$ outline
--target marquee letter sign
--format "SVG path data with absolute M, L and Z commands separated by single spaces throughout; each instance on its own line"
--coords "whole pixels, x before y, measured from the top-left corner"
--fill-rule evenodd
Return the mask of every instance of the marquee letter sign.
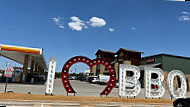
M 65 89 L 67 93 L 76 93 L 70 84 L 68 74 L 70 67 L 74 64 L 78 62 L 82 62 L 86 64 L 90 67 L 90 71 L 92 72 L 92 67 L 95 65 L 101 64 L 105 66 L 109 70 L 110 78 L 110 79 L 107 85 L 104 90 L 99 94 L 102 95 L 109 95 L 111 91 L 114 87 L 116 82 L 116 73 L 115 73 L 113 65 L 108 61 L 104 59 L 98 59 L 100 58 L 94 59 L 92 60 L 86 57 L 82 56 L 77 56 L 68 60 L 65 64 L 62 69 L 62 82 Z M 140 78 L 140 71 L 138 67 L 133 65 L 130 65 L 120 64 L 119 73 L 119 96 L 129 97 L 133 97 L 137 96 L 140 92 L 141 88 L 141 85 L 138 79 Z M 159 68 L 157 68 L 145 67 L 145 74 L 144 72 L 145 80 L 145 98 L 160 98 L 164 95 L 165 91 L 164 84 L 163 85 L 164 76 L 164 72 Z M 187 85 L 185 75 L 179 70 L 174 70 L 169 73 L 167 80 L 168 88 L 171 96 L 175 98 L 184 98 L 187 90 Z M 174 78 L 175 76 L 179 77 L 181 83 L 179 88 L 175 91 L 173 86 L 174 82 Z M 130 75 L 127 74 L 132 74 Z
M 130 65 L 120 64 L 119 81 L 119 96 L 133 97 L 137 96 L 140 92 L 141 88 L 141 85 L 138 79 L 140 78 L 140 71 L 138 67 L 136 66 Z M 133 75 L 129 77 L 130 76 L 125 75 L 128 73 L 126 72 L 132 72 L 133 74 Z M 131 89 L 127 89 L 125 88 L 129 87 L 129 86 L 126 85 L 132 85 L 132 87 L 130 86 L 130 88 Z
M 92 67 L 95 65 L 101 64 L 105 66 L 109 71 L 110 75 L 110 79 L 107 85 L 104 90 L 99 94 L 102 95 L 107 95 L 105 96 L 109 95 L 109 94 L 115 85 L 116 79 L 116 77 L 114 69 L 110 62 L 104 59 L 96 59 L 92 60 L 86 57 L 82 56 L 78 56 L 74 57 L 68 60 L 65 64 L 62 69 L 62 82 L 65 89 L 68 95 L 68 93 L 73 93 L 75 94 L 76 93 L 70 84 L 68 77 L 69 68 L 74 64 L 78 62 L 82 62 L 86 64 L 90 67 L 90 71 L 92 72 Z
M 169 91 L 172 96 L 172 97 L 177 98 L 181 98 L 185 97 L 185 96 L 187 89 L 187 85 L 185 75 L 179 70 L 173 70 L 169 73 L 168 77 L 167 82 L 169 89 Z M 177 76 L 178 76 L 180 80 L 181 84 L 177 91 L 175 91 L 173 85 L 174 85 L 173 80 L 174 82 L 174 77 Z
M 164 95 L 165 91 L 165 90 L 164 86 L 162 82 L 164 79 L 164 75 L 163 71 L 159 68 L 155 68 L 145 67 L 145 97 L 148 98 L 160 98 Z M 152 79 L 152 73 L 157 74 L 158 78 L 154 79 Z M 151 85 L 155 86 L 154 87 L 154 89 L 152 89 Z

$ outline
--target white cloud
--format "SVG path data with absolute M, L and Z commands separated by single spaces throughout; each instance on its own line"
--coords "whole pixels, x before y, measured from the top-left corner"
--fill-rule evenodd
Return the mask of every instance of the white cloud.
M 61 17 L 54 17 L 56 18 L 51 18 L 55 23 L 58 27 L 63 29 L 64 27 L 62 23 L 61 22 Z
M 131 30 L 136 30 L 136 28 L 135 27 L 131 27 Z
M 81 31 L 82 31 L 83 28 L 87 28 L 86 29 L 88 28 L 85 23 L 85 22 L 81 20 L 77 17 L 75 16 L 73 16 L 69 18 L 72 20 L 72 21 L 68 23 L 68 25 L 72 30 Z
M 180 13 L 182 14 L 182 15 L 178 17 L 177 16 L 178 21 L 190 21 L 190 13 L 189 15 L 190 12 L 184 12 L 186 11 Z
M 182 16 L 178 17 L 179 21 L 190 21 L 190 17 L 188 16 Z
M 84 28 L 87 29 L 89 27 L 85 25 Z
M 70 20 L 77 22 L 84 22 L 78 18 L 79 17 L 73 16 L 69 18 L 72 19 Z
M 109 28 L 110 33 L 111 32 L 114 32 L 116 30 L 112 28 Z
M 92 17 L 90 20 L 90 21 L 87 22 L 90 23 L 91 26 L 94 27 L 102 27 L 106 25 L 106 21 L 104 19 L 96 17 Z
M 84 24 L 79 22 L 69 22 L 68 24 L 71 29 L 74 30 L 78 31 L 82 31 Z
M 189 15 L 189 12 L 182 12 L 182 14 L 187 15 Z
M 52 18 L 54 22 L 59 23 L 60 21 L 60 17 L 55 17 L 57 18 Z
M 63 25 L 59 25 L 59 27 L 63 29 L 65 27 Z
M 102 27 L 106 25 L 106 21 L 102 18 L 95 17 L 91 17 L 89 21 L 84 21 L 80 19 L 80 18 L 76 16 L 72 16 L 71 18 L 70 16 L 70 20 L 72 21 L 68 22 L 68 25 L 72 30 L 81 31 L 84 29 L 88 29 L 89 26 L 92 26 L 93 28 L 98 27 Z M 61 17 L 53 17 L 55 18 L 51 18 L 58 27 L 62 29 L 66 26 L 63 25 L 63 18 Z M 110 33 L 111 32 L 112 32 L 116 31 L 112 28 L 109 28 Z

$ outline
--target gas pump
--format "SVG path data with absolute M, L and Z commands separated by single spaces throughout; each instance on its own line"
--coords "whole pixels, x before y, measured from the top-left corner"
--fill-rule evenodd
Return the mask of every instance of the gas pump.
M 20 82 L 21 80 L 21 76 L 23 69 L 20 67 L 13 67 L 14 71 L 13 78 L 13 82 Z

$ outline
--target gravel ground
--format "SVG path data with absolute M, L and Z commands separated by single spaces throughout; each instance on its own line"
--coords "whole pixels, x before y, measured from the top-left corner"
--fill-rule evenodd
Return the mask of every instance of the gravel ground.
M 100 103 L 104 104 L 105 103 L 131 103 L 148 104 L 157 104 L 172 105 L 173 100 L 161 99 L 148 99 L 132 98 L 127 98 L 111 97 L 98 97 L 76 96 L 72 96 L 58 95 L 50 96 L 40 95 L 28 94 L 16 93 L 12 93 L 8 92 L 10 93 L 0 93 L 0 100 L 25 100 L 42 101 L 65 101 L 85 103 L 93 103 L 95 104 Z

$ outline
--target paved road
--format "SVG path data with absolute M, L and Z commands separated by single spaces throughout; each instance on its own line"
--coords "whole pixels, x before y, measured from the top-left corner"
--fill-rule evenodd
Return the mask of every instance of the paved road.
M 71 84 L 77 93 L 76 95 L 79 96 L 100 96 L 99 93 L 103 90 L 106 85 L 92 84 L 87 82 L 75 80 L 70 80 Z M 12 83 L 8 83 L 7 91 L 12 91 L 18 93 L 26 93 L 31 92 L 33 94 L 45 94 L 45 89 L 46 85 L 44 84 L 22 84 Z M 58 95 L 66 95 L 66 93 L 61 81 L 61 79 L 56 79 L 54 85 L 54 89 L 53 94 Z M 118 88 L 114 88 L 110 94 L 109 96 L 112 97 L 118 97 Z M 4 91 L 5 83 L 0 83 L 0 93 L 3 93 Z M 141 93 L 135 98 L 144 98 L 144 89 L 141 89 Z M 168 92 L 167 90 L 163 97 L 163 99 L 170 99 L 170 97 Z M 190 97 L 190 92 L 186 92 L 188 93 L 186 95 Z
M 84 103 L 78 102 L 65 102 L 47 101 L 17 101 L 1 100 L 0 102 L 0 106 L 3 105 L 9 106 L 11 107 L 15 106 L 16 107 L 22 106 L 23 107 L 33 107 L 31 106 L 40 107 L 45 107 L 64 106 L 64 107 L 68 106 L 70 107 L 75 106 L 96 107 L 112 106 L 117 107 L 153 107 L 157 106 L 161 107 L 170 106 L 172 105 L 152 105 L 138 104 L 120 103 L 113 103 L 115 102 L 109 103 L 98 103 L 88 102 Z M 91 84 L 87 82 L 75 80 L 70 80 L 71 84 L 76 91 L 78 93 L 75 95 L 80 96 L 100 96 L 99 93 L 103 90 L 106 85 Z M 45 94 L 45 90 L 46 84 L 22 84 L 12 83 L 8 83 L 7 91 L 12 91 L 18 93 L 26 93 L 30 92 L 33 94 Z M 56 79 L 54 85 L 54 90 L 53 94 L 58 95 L 66 95 L 66 93 L 61 81 L 61 79 Z M 118 97 L 118 88 L 114 88 L 109 97 Z M 0 93 L 3 93 L 4 91 L 5 83 L 0 83 Z M 139 98 L 144 98 L 144 89 L 142 89 L 140 94 L 136 97 Z M 170 99 L 169 94 L 167 91 L 163 98 L 166 99 Z M 189 91 L 186 95 L 190 95 Z

